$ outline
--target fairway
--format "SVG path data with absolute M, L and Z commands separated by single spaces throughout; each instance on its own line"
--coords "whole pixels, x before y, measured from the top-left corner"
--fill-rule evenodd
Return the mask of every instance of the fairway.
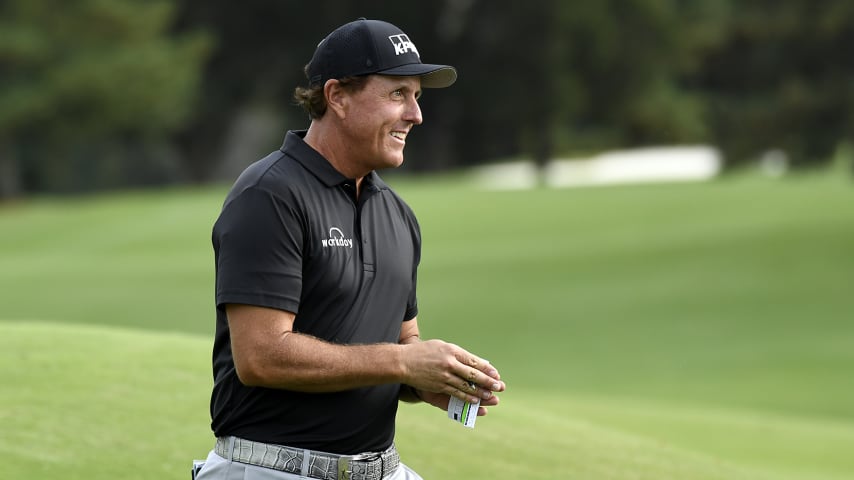
M 428 479 L 450 478 L 719 479 L 842 480 L 854 475 L 854 383 L 849 379 L 854 368 L 854 296 L 854 187 L 848 178 L 813 175 L 776 180 L 739 176 L 701 184 L 627 186 L 591 189 L 496 192 L 474 190 L 461 178 L 389 178 L 419 216 L 424 243 L 419 281 L 419 319 L 424 337 L 450 340 L 488 358 L 501 370 L 508 387 L 499 405 L 471 431 L 449 422 L 440 411 L 424 406 L 401 406 L 397 441 L 405 462 Z M 227 189 L 215 188 L 124 193 L 68 200 L 48 199 L 0 206 L 0 359 L 0 478 L 88 479 L 187 478 L 190 459 L 203 457 L 212 444 L 207 415 L 213 323 L 213 264 L 209 232 Z

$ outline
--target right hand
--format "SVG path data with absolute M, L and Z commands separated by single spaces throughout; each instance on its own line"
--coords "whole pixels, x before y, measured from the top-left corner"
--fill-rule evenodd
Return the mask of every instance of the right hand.
M 505 391 L 506 385 L 501 381 L 499 372 L 487 361 L 467 351 L 456 345 L 439 340 L 428 340 L 404 345 L 403 365 L 405 370 L 403 383 L 418 389 L 424 400 L 440 408 L 447 409 L 448 397 L 453 396 L 465 401 L 473 402 L 479 400 L 485 405 L 497 405 L 498 399 L 493 393 Z

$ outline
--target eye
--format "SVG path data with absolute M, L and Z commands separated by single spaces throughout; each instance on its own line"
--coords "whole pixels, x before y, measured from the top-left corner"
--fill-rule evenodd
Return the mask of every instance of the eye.
M 392 92 L 391 96 L 397 98 L 402 98 L 404 97 L 404 93 L 402 89 L 397 89 Z

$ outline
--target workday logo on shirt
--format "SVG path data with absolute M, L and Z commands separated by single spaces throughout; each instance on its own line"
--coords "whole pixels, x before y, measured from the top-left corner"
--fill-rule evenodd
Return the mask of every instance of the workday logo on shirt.
M 353 238 L 345 238 L 344 234 L 340 228 L 336 227 L 331 227 L 329 230 L 329 234 L 328 238 L 321 240 L 323 248 L 332 247 L 338 247 L 353 248 Z

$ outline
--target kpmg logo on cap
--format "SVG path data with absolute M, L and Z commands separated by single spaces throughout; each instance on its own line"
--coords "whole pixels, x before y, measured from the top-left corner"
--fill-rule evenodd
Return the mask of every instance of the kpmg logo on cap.
M 406 34 L 399 34 L 395 35 L 389 36 L 389 39 L 393 45 L 395 50 L 395 55 L 400 55 L 404 54 L 408 52 L 414 53 L 421 58 L 413 42 L 411 42 Z
M 342 230 L 336 227 L 331 227 L 329 230 L 329 238 L 320 240 L 324 248 L 329 247 L 338 247 L 353 248 L 353 238 L 345 238 Z

